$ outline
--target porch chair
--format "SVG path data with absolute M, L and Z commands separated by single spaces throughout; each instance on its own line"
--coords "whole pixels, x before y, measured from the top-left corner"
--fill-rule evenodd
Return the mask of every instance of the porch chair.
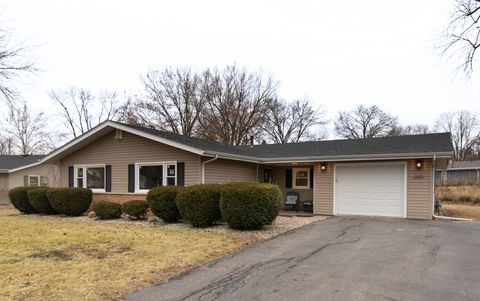
M 302 210 L 308 212 L 313 212 L 313 201 L 311 200 L 306 200 L 302 202 Z
M 284 204 L 285 210 L 290 210 L 288 209 L 294 208 L 298 213 L 299 208 L 298 203 L 299 205 L 299 194 L 296 192 L 287 192 L 287 196 Z

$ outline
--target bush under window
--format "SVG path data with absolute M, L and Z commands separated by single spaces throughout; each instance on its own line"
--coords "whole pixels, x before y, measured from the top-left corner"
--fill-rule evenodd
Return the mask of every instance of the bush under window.
M 132 200 L 126 202 L 122 204 L 122 212 L 126 214 L 129 218 L 136 219 L 145 219 L 149 206 L 147 202 L 148 201 L 140 200 Z
M 195 227 L 207 227 L 213 225 L 221 218 L 219 202 L 222 189 L 222 185 L 218 184 L 201 184 L 203 185 L 198 185 L 186 187 L 179 191 L 176 199 L 176 203 L 180 213 L 181 217 Z
M 47 197 L 52 208 L 58 213 L 70 216 L 79 216 L 86 212 L 91 204 L 93 195 L 91 189 L 81 188 L 51 188 L 46 191 Z
M 106 201 L 96 201 L 93 205 L 93 212 L 94 210 L 96 216 L 100 219 L 117 219 L 121 217 L 122 213 L 122 206 L 118 203 Z
M 37 212 L 43 214 L 55 214 L 57 213 L 52 207 L 49 202 L 47 197 L 46 192 L 48 188 L 44 187 L 46 188 L 42 188 L 30 189 L 27 194 L 28 196 L 28 200 L 30 204 L 34 209 Z
M 179 221 L 180 215 L 176 202 L 176 198 L 181 188 L 176 186 L 164 186 L 160 187 L 157 187 L 150 190 L 147 195 L 147 199 L 149 207 L 153 214 L 161 219 L 167 223 L 175 223 Z

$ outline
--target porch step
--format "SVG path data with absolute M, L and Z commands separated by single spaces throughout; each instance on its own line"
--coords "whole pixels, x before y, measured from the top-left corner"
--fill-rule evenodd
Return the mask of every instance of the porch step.
M 290 217 L 288 216 L 304 217 L 308 217 L 313 216 L 313 213 L 309 212 L 305 212 L 299 211 L 300 212 L 294 211 L 280 211 L 279 216 Z

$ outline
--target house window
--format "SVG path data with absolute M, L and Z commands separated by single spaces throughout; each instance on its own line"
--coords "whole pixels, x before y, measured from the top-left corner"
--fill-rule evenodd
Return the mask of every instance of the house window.
M 30 186 L 35 187 L 40 186 L 40 176 L 36 175 L 29 175 L 28 178 L 28 186 Z
M 92 189 L 93 192 L 105 192 L 105 165 L 76 165 L 75 168 L 75 180 L 74 178 L 75 187 L 80 187 Z
M 293 188 L 296 189 L 309 189 L 310 187 L 310 169 L 308 168 L 297 168 L 293 169 Z
M 170 185 L 177 185 L 177 171 L 176 162 L 155 162 L 153 163 L 136 163 L 136 169 L 135 186 L 137 192 L 147 192 L 151 189 L 156 187 Z
M 273 169 L 264 169 L 264 178 L 263 182 L 266 183 L 273 183 Z

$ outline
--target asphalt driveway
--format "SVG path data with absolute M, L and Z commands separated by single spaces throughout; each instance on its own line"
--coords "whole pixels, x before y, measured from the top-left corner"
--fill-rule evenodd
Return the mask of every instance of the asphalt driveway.
M 155 285 L 126 296 L 128 300 L 339 300 L 480 300 L 480 222 L 422 221 L 400 219 L 357 217 L 334 217 L 291 232 L 211 264 L 189 271 L 166 283 Z

